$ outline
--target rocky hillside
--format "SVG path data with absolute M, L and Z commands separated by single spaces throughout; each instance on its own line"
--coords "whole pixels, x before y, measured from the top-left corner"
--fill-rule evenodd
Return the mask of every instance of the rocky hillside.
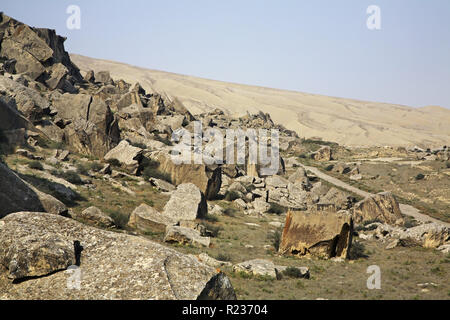
M 193 114 L 179 98 L 145 89 L 139 84 L 112 77 L 108 70 L 80 72 L 63 48 L 64 39 L 51 30 L 32 28 L 2 14 L 0 20 L 0 248 L 0 299 L 197 299 L 286 298 L 283 294 L 286 290 L 305 295 L 303 280 L 311 286 L 322 287 L 320 272 L 338 263 L 350 280 L 364 255 L 361 240 L 383 254 L 388 250 L 427 250 L 429 256 L 449 252 L 450 229 L 441 223 L 425 224 L 412 220 L 401 211 L 398 201 L 391 192 L 382 192 L 362 197 L 333 186 L 305 169 L 305 164 L 327 163 L 351 152 L 336 143 L 305 139 L 273 120 L 269 113 L 257 112 L 235 117 L 218 109 Z M 250 137 L 241 147 L 219 141 L 219 151 L 245 149 L 242 163 L 229 162 L 206 164 L 187 162 L 177 164 L 172 159 L 174 138 L 187 131 L 189 140 L 199 140 L 202 147 L 229 133 L 229 129 L 257 129 L 278 130 L 280 157 L 276 158 L 277 171 L 267 174 L 267 165 L 252 164 L 249 153 Z M 421 150 L 422 155 L 449 160 L 447 147 L 434 150 Z M 208 136 L 194 131 L 199 122 L 206 129 L 215 129 L 218 135 Z M 358 166 L 340 169 L 341 165 L 336 165 L 334 170 L 350 173 L 354 177 L 360 175 Z M 439 297 L 450 288 L 444 282 L 433 297 Z M 276 145 L 275 139 L 258 137 L 270 146 Z M 189 150 L 198 155 L 199 147 L 188 144 Z M 261 286 L 267 282 L 272 289 Z M 424 269 L 428 264 L 418 262 Z
M 148 91 L 155 91 L 171 97 L 176 97 L 194 114 L 205 112 L 218 108 L 235 117 L 243 115 L 247 112 L 254 113 L 261 111 L 269 113 L 275 122 L 284 124 L 288 129 L 296 131 L 300 135 L 307 138 L 318 137 L 327 141 L 332 141 L 347 146 L 405 146 L 438 147 L 449 143 L 450 131 L 448 124 L 450 120 L 450 110 L 438 107 L 416 108 L 385 103 L 372 102 L 324 96 L 298 92 L 229 83 L 141 68 L 117 62 L 102 60 L 71 54 L 72 60 L 84 71 L 93 70 L 97 71 L 109 70 L 112 76 L 132 82 L 137 81 Z

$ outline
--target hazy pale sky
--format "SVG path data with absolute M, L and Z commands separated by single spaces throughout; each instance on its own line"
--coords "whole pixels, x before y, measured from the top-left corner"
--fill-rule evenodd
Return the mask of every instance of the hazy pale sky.
M 252 0 L 196 0 L 122 1 L 104 0 L 88 1 L 42 0 L 38 1 L 20 0 L 1 0 L 0 11 L 32 26 L 56 29 L 57 33 L 67 37 L 66 50 L 88 56 L 123 62 L 143 67 L 219 80 L 335 96 L 416 106 L 439 105 L 450 109 L 450 0 L 286 0 L 274 1 Z M 73 4 L 81 8 L 81 30 L 70 30 L 66 27 L 67 7 Z M 365 24 L 369 15 L 365 12 L 370 5 L 377 5 L 381 10 L 381 30 L 369 30 Z

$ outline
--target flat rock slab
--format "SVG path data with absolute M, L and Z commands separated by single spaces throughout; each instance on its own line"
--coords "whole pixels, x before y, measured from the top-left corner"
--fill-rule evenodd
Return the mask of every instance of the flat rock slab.
M 18 283 L 13 283 L 8 278 L 9 270 L 4 265 L 0 266 L 0 299 L 166 299 L 235 299 L 235 294 L 229 279 L 222 273 L 218 273 L 212 268 L 201 263 L 194 257 L 186 255 L 143 238 L 106 231 L 84 225 L 65 217 L 43 213 L 20 212 L 12 214 L 1 220 L 0 231 L 2 242 L 17 243 L 26 237 L 32 237 L 39 242 L 43 235 L 54 235 L 59 237 L 60 241 L 80 241 L 82 248 L 80 263 L 81 279 L 80 290 L 68 290 L 67 283 L 72 274 L 65 272 L 57 272 L 47 276 L 28 280 Z

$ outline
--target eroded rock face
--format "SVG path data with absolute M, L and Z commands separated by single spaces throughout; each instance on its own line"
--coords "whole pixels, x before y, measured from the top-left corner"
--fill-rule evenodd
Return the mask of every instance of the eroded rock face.
M 176 185 L 184 183 L 192 183 L 196 185 L 206 197 L 208 199 L 214 199 L 220 190 L 222 178 L 221 169 L 219 166 L 212 166 L 210 167 L 203 164 L 175 164 L 169 155 L 162 153 L 155 154 L 155 156 L 159 163 L 159 170 L 165 173 L 170 174 L 172 182 Z
M 109 160 L 114 159 L 118 160 L 118 161 L 133 173 L 137 173 L 141 161 L 143 157 L 143 150 L 137 147 L 131 146 L 126 140 L 122 140 L 118 145 L 107 153 L 104 157 L 105 160 Z
M 30 210 L 38 212 L 48 212 L 54 214 L 63 214 L 67 213 L 67 209 L 65 205 L 55 198 L 38 190 L 24 181 L 4 164 L 0 163 L 0 218 L 1 218 L 11 213 Z
M 64 217 L 42 213 L 21 212 L 13 214 L 1 220 L 1 233 L 2 240 L 12 244 L 20 242 L 22 238 L 30 237 L 40 243 L 42 235 L 55 236 L 62 244 L 78 240 L 83 248 L 80 261 L 81 279 L 80 290 L 67 290 L 67 281 L 71 275 L 66 272 L 57 272 L 47 276 L 12 284 L 8 276 L 10 271 L 4 265 L 0 271 L 0 299 L 181 299 L 185 300 L 196 299 L 235 299 L 235 294 L 229 279 L 222 273 L 217 273 L 214 269 L 203 264 L 194 257 L 185 255 L 171 249 L 139 237 L 110 232 L 86 226 Z M 65 250 L 57 254 L 58 260 L 63 260 Z
M 74 247 L 73 243 L 65 239 L 59 234 L 52 234 L 28 235 L 18 239 L 13 239 L 7 228 L 4 232 L 0 226 L 0 241 L 2 245 L 0 249 L 0 263 L 8 270 L 7 277 L 14 280 L 46 275 L 56 271 L 63 270 L 76 263 Z
M 165 231 L 167 226 L 175 223 L 176 221 L 170 218 L 170 217 L 159 212 L 155 209 L 145 204 L 142 204 L 134 210 L 130 216 L 128 224 L 130 227 L 135 228 L 143 232 L 151 230 L 158 230 Z
M 210 238 L 201 236 L 200 231 L 193 229 L 185 227 L 177 226 L 168 226 L 164 240 L 164 241 L 168 243 L 178 243 L 184 245 L 189 244 L 200 247 L 210 247 Z
M 59 116 L 67 125 L 62 126 L 65 133 L 65 140 L 71 148 L 81 153 L 102 157 L 109 151 L 117 145 L 120 139 L 120 134 L 117 120 L 105 102 L 98 97 L 93 97 L 87 94 L 64 94 L 62 95 L 54 94 L 52 104 L 57 111 Z
M 355 204 L 352 211 L 355 223 L 361 223 L 367 221 L 371 221 L 378 220 L 381 222 L 389 224 L 401 224 L 403 220 L 399 205 L 392 193 L 388 192 L 383 192 L 367 198 Z
M 348 256 L 352 240 L 353 224 L 351 214 L 332 211 L 290 211 L 287 215 L 285 225 L 283 231 L 279 252 L 283 254 L 291 254 L 300 256 L 311 255 L 321 257 L 326 259 L 336 257 L 348 258 Z
M 263 259 L 254 259 L 240 263 L 233 266 L 233 272 L 241 272 L 256 276 L 270 277 L 275 279 L 280 277 L 281 272 L 287 267 L 280 266 L 276 266 L 272 261 Z
M 65 38 L 56 35 L 55 30 L 35 28 L 30 27 L 0 12 L 0 32 L 1 46 L 0 55 L 9 59 L 13 59 L 16 61 L 11 71 L 18 74 L 24 74 L 32 80 L 37 80 L 48 86 L 51 90 L 57 88 L 62 90 L 73 89 L 73 84 L 82 80 L 79 70 L 70 60 L 68 53 L 64 50 L 64 44 Z
M 207 204 L 204 196 L 197 186 L 192 183 L 180 184 L 172 194 L 169 200 L 165 205 L 163 214 L 170 219 L 174 221 L 191 220 L 200 219 L 206 217 L 207 213 Z
M 314 160 L 319 161 L 328 161 L 332 160 L 332 151 L 330 147 L 328 146 L 322 146 L 319 150 L 311 154 L 311 156 Z

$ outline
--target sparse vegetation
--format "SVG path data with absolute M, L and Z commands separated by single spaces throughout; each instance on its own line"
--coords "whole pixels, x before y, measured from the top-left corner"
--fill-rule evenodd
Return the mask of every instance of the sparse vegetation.
M 203 224 L 206 228 L 211 234 L 212 237 L 218 237 L 221 230 L 223 230 L 224 229 L 220 226 L 205 222 L 203 222 Z
M 353 242 L 350 249 L 350 258 L 354 260 L 361 258 L 366 258 L 368 257 L 365 252 L 366 250 L 364 244 L 358 241 L 353 241 Z

